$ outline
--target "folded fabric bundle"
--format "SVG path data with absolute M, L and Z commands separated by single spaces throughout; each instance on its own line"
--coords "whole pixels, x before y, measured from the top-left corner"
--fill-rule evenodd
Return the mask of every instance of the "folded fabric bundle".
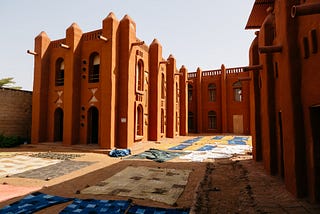
M 129 149 L 113 149 L 115 150 L 111 150 L 109 153 L 109 156 L 114 157 L 123 157 L 127 156 L 131 154 L 131 150 Z
M 157 162 L 164 162 L 172 159 L 181 155 L 185 154 L 187 153 L 179 152 L 173 152 L 161 150 L 151 148 L 151 149 L 148 150 L 139 154 L 130 156 L 128 159 L 150 159 Z
M 28 195 L 22 199 L 9 205 L 4 207 L 5 208 L 0 209 L 0 214 L 29 214 L 54 205 L 67 202 L 71 200 L 73 200 L 73 198 L 67 198 L 58 196 L 54 196 L 45 194 L 38 192 L 36 192 L 29 195 Z

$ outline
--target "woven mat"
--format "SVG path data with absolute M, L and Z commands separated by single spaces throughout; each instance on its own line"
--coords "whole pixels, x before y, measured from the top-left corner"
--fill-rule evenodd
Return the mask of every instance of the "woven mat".
M 148 199 L 172 205 L 177 201 L 184 189 L 187 183 L 189 175 L 192 170 L 183 170 L 160 168 L 142 167 L 134 167 L 130 166 L 111 177 L 103 181 L 97 185 L 89 187 L 81 191 L 81 194 L 101 194 L 123 196 L 142 199 Z
M 51 160 L 40 158 L 36 158 L 28 156 L 22 155 L 15 155 L 17 156 L 0 158 L 0 178 L 5 177 L 9 175 L 20 173 L 30 170 L 37 169 L 46 166 L 55 164 L 61 162 L 60 160 Z
M 11 177 L 15 177 L 30 178 L 44 180 L 52 179 L 67 174 L 85 167 L 91 165 L 93 162 L 76 161 L 66 160 L 59 163 L 52 165 L 40 168 L 35 170 L 31 170 L 21 173 L 12 175 Z

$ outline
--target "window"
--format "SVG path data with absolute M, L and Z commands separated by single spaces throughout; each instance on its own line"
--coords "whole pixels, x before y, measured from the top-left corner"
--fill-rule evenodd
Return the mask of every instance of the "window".
M 94 53 L 90 56 L 89 73 L 89 80 L 88 78 L 89 83 L 94 83 L 99 82 L 100 65 L 100 57 L 98 53 Z
M 309 58 L 309 51 L 310 53 L 309 45 L 309 41 L 307 37 L 304 37 L 303 39 L 303 43 L 304 57 L 305 59 Z
M 216 85 L 214 84 L 209 84 L 208 87 L 209 101 L 210 102 L 215 102 L 216 100 Z
M 143 109 L 142 105 L 139 105 L 137 109 L 136 124 L 137 135 L 142 136 L 143 136 Z
M 243 101 L 242 100 L 242 83 L 239 81 L 238 81 L 233 84 L 233 85 L 234 101 L 239 102 Z
M 189 84 L 188 87 L 188 101 L 192 101 L 192 100 L 193 86 Z
M 164 99 L 165 97 L 165 76 L 162 72 L 161 85 L 161 98 Z
M 137 90 L 142 91 L 143 91 L 144 81 L 143 82 L 144 78 L 144 68 L 143 61 L 140 59 L 137 64 L 136 67 L 136 76 Z
M 176 132 L 180 131 L 179 130 L 179 123 L 178 112 L 176 112 Z
M 177 81 L 176 84 L 176 103 L 179 103 L 179 89 Z
M 164 123 L 165 125 L 164 116 L 164 111 L 165 110 L 161 109 L 161 133 L 164 133 L 164 127 L 165 129 Z
M 316 29 L 312 29 L 314 30 L 311 30 L 310 35 L 311 33 L 311 40 L 312 46 L 311 44 L 312 52 L 313 53 L 317 53 L 318 51 L 318 46 L 317 33 Z
M 216 112 L 214 111 L 209 111 L 208 114 L 208 129 L 217 129 L 216 116 Z
M 58 86 L 63 86 L 64 84 L 64 60 L 61 58 L 59 58 L 56 62 L 56 68 L 55 81 L 55 85 Z

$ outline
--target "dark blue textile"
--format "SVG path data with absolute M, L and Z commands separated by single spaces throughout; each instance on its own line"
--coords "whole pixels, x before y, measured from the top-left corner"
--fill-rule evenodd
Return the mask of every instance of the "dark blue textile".
M 180 144 L 176 146 L 170 148 L 167 150 L 182 150 L 192 145 L 193 144 L 187 144 L 183 143 L 181 144 Z
M 240 141 L 248 141 L 249 137 L 245 137 L 237 136 L 235 137 L 231 140 Z
M 204 137 L 201 136 L 199 137 L 198 137 L 191 139 L 187 140 L 181 143 L 188 144 L 192 144 L 202 139 Z
M 194 143 L 198 141 L 204 137 L 199 136 L 201 137 L 198 137 L 184 141 L 180 144 L 176 146 L 170 148 L 167 150 L 182 150 L 190 146 Z
M 119 214 L 123 214 L 128 208 L 130 204 L 128 201 L 118 200 L 104 200 L 86 199 L 88 200 L 75 199 L 72 204 L 69 205 L 59 213 L 61 214 L 72 213 L 91 214 L 98 213 Z
M 217 147 L 216 145 L 206 145 L 198 149 L 196 150 L 198 151 L 208 151 L 213 149 Z
M 127 156 L 131 154 L 131 150 L 129 149 L 114 149 L 113 151 L 112 149 L 109 153 L 109 156 L 114 157 L 122 157 Z
M 246 145 L 246 142 L 238 140 L 228 140 L 228 144 L 231 145 Z
M 211 139 L 218 140 L 222 140 L 220 139 L 224 138 L 224 136 L 216 136 Z
M 117 214 L 124 213 L 133 214 L 188 214 L 190 211 L 190 209 L 170 209 L 141 206 L 132 204 L 128 201 L 116 200 L 101 200 L 89 199 L 87 200 L 75 199 L 73 203 L 69 205 L 63 210 L 59 214 L 73 213 L 88 214 L 100 213 Z
M 36 192 L 29 195 L 18 201 L 11 204 L 0 209 L 0 214 L 26 214 L 33 213 L 42 209 L 58 204 L 67 202 L 74 199 L 70 198 L 67 198 L 56 196 L 49 195 L 38 192 Z
M 190 209 L 174 209 L 158 208 L 152 207 L 140 206 L 134 205 L 129 209 L 128 214 L 188 214 L 190 211 Z

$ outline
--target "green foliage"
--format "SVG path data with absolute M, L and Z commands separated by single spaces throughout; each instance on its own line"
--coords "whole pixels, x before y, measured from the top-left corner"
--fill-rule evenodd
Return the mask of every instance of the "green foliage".
M 6 78 L 0 79 L 0 87 L 13 89 L 19 90 L 23 87 L 15 86 L 13 85 L 17 82 L 13 81 L 14 78 L 10 77 L 8 78 Z
M 1 134 L 0 135 L 0 148 L 7 148 L 19 146 L 21 144 L 26 140 L 22 138 L 17 136 L 5 136 Z

